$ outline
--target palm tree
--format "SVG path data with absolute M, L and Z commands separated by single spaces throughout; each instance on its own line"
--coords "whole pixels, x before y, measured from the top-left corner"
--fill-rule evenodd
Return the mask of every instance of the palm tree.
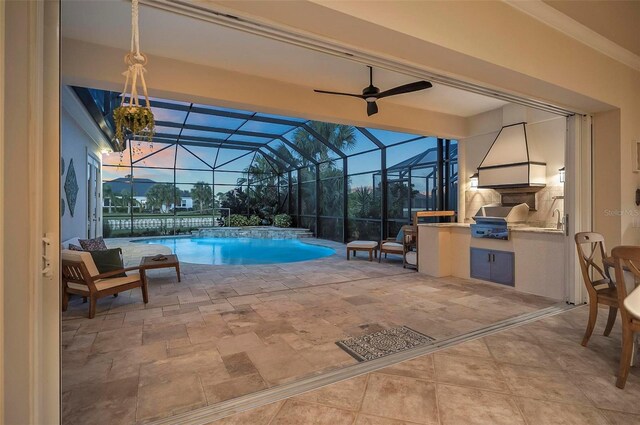
M 238 189 L 242 192 L 242 187 L 246 186 L 246 195 L 242 200 L 245 204 L 241 207 L 243 211 L 249 214 L 255 214 L 267 218 L 277 213 L 278 203 L 278 178 L 283 176 L 286 171 L 280 164 L 284 161 L 274 154 L 261 152 L 254 157 L 251 163 L 244 171 L 244 176 L 237 180 Z M 281 155 L 288 159 L 289 163 L 296 164 L 299 162 L 284 145 L 280 145 L 279 147 L 275 148 Z
M 347 152 L 353 149 L 356 143 L 355 129 L 353 126 L 315 121 L 311 121 L 307 124 L 310 127 L 332 146 L 343 152 Z M 300 127 L 294 134 L 293 141 L 297 148 L 309 156 L 316 158 L 317 162 L 322 162 L 330 160 L 330 148 L 316 139 L 313 135 Z
M 306 130 L 300 128 L 294 133 L 293 142 L 297 148 L 308 156 L 315 158 L 317 162 L 324 163 L 320 168 L 319 176 L 323 183 L 321 188 L 328 186 L 341 186 L 340 183 L 348 184 L 340 179 L 343 175 L 343 171 L 341 167 L 336 167 L 333 160 L 331 160 L 331 149 Z M 356 144 L 356 131 L 353 126 L 315 121 L 309 121 L 308 126 L 331 146 L 345 153 L 353 150 Z M 343 195 L 341 190 L 332 190 L 328 192 L 323 189 L 320 194 L 320 198 L 323 204 L 321 209 L 325 209 L 329 206 L 333 209 L 338 206 L 342 207 L 343 201 Z M 303 160 L 303 164 L 309 167 L 311 164 Z M 308 205 L 308 199 L 306 203 L 303 198 L 303 204 Z M 307 195 L 303 190 L 303 195 Z M 336 180 L 327 180 L 332 178 Z M 307 172 L 311 172 L 310 168 Z
M 194 203 L 197 203 L 199 207 L 200 213 L 203 214 L 205 209 L 210 207 L 213 197 L 212 188 L 207 184 L 205 182 L 199 181 L 192 188 L 190 192 Z
M 363 218 L 368 218 L 370 215 L 374 200 L 372 188 L 365 186 L 355 187 L 355 189 L 349 193 L 349 208 L 350 212 L 349 216 Z
M 155 184 L 148 190 L 146 195 L 148 204 L 152 211 L 156 207 L 160 208 L 165 207 L 165 211 L 169 212 L 171 205 L 178 205 L 181 201 L 180 193 L 176 191 L 174 185 L 169 183 L 163 183 L 159 184 Z
M 281 163 L 286 162 L 286 165 L 291 164 L 298 165 L 299 161 L 284 145 L 280 145 L 274 148 L 279 154 L 259 152 L 261 153 L 255 156 L 250 166 L 243 170 L 247 173 L 250 173 L 254 175 L 261 175 L 260 179 L 267 175 L 275 177 L 286 172 L 286 168 L 282 167 Z
M 127 189 L 123 189 L 121 192 L 121 198 L 120 196 L 121 205 L 127 208 L 127 214 L 131 213 L 132 204 L 135 204 L 137 201 L 132 197 L 131 192 L 131 191 Z

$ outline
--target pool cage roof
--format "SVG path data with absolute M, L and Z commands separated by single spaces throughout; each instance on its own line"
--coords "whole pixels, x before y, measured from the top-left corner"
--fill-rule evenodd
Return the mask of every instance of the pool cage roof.
M 152 140 L 160 148 L 147 155 L 132 159 L 132 164 L 141 163 L 148 157 L 164 149 L 178 144 L 200 160 L 209 169 L 218 170 L 244 157 L 262 155 L 277 175 L 301 168 L 371 152 L 406 143 L 421 141 L 429 138 L 424 136 L 355 126 L 355 142 L 347 145 L 340 142 L 338 134 L 330 140 L 318 130 L 324 123 L 309 120 L 170 100 L 151 98 L 150 102 L 155 118 L 155 133 Z M 121 103 L 121 93 L 78 87 L 72 88 L 109 140 L 114 140 L 113 109 Z M 436 160 L 436 149 L 432 148 L 392 166 L 388 169 L 403 169 Z M 201 148 L 215 149 L 215 155 L 197 155 L 194 151 Z M 135 137 L 131 143 L 145 139 Z M 224 149 L 225 155 L 219 155 Z
M 216 202 L 240 215 L 288 213 L 297 226 L 310 229 L 320 238 L 345 241 L 356 239 L 382 239 L 396 234 L 401 226 L 410 222 L 414 211 L 457 209 L 457 144 L 455 140 L 325 122 L 184 102 L 150 98 L 156 124 L 151 146 L 145 138 L 131 139 L 125 153 L 103 154 L 103 180 L 107 174 L 118 177 L 108 180 L 112 193 L 129 192 L 127 213 L 131 236 L 136 233 L 137 214 L 153 214 L 158 195 L 154 192 L 153 203 L 135 204 L 134 196 L 146 197 L 157 183 L 162 190 L 168 184 L 173 186 L 173 207 L 169 207 L 165 198 L 164 214 L 183 220 L 186 214 L 215 210 Z M 73 90 L 109 140 L 114 140 L 113 111 L 122 101 L 120 93 L 77 87 Z M 194 195 L 203 185 L 216 194 L 213 201 Z M 178 204 L 178 199 L 190 194 L 199 207 Z M 181 231 L 173 220 L 173 232 Z

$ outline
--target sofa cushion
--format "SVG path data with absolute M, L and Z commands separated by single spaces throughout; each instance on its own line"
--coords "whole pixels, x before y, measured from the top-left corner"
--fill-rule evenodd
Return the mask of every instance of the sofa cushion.
M 99 291 L 130 283 L 136 282 L 141 280 L 139 273 L 131 273 L 124 277 L 113 278 L 101 279 L 95 282 L 95 285 L 98 291 Z M 88 286 L 81 284 L 70 282 L 69 281 L 68 286 L 73 289 L 89 292 Z
M 91 251 L 106 250 L 107 247 L 102 237 L 98 237 L 93 239 L 80 239 L 79 242 L 81 247 L 86 251 Z
M 112 248 L 114 249 L 109 249 L 90 251 L 90 254 L 100 274 L 119 270 L 124 268 L 120 248 Z M 110 277 L 112 278 L 128 276 L 123 272 Z
M 403 245 L 399 243 L 393 242 L 383 242 L 381 246 L 383 250 L 388 251 L 400 252 L 401 254 L 403 251 Z
M 82 247 L 71 243 L 68 244 L 68 249 L 74 251 L 85 251 Z

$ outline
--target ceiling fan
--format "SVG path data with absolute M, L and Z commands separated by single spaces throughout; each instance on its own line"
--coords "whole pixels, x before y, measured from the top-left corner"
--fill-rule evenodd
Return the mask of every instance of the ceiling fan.
M 433 87 L 431 83 L 427 81 L 419 81 L 403 85 L 381 92 L 378 88 L 373 85 L 372 78 L 372 67 L 368 65 L 370 77 L 370 82 L 369 86 L 363 89 L 361 94 L 357 94 L 319 90 L 314 90 L 315 92 L 320 93 L 347 96 L 361 98 L 367 102 L 367 116 L 375 115 L 378 111 L 376 101 L 386 97 L 418 91 Z

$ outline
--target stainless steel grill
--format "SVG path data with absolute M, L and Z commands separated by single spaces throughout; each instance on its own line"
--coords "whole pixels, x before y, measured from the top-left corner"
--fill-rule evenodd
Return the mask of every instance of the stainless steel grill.
M 493 204 L 481 207 L 474 217 L 476 223 L 471 225 L 471 236 L 475 238 L 483 238 L 505 240 L 509 239 L 509 224 L 525 223 L 528 217 L 529 206 L 524 203 L 512 207 Z

